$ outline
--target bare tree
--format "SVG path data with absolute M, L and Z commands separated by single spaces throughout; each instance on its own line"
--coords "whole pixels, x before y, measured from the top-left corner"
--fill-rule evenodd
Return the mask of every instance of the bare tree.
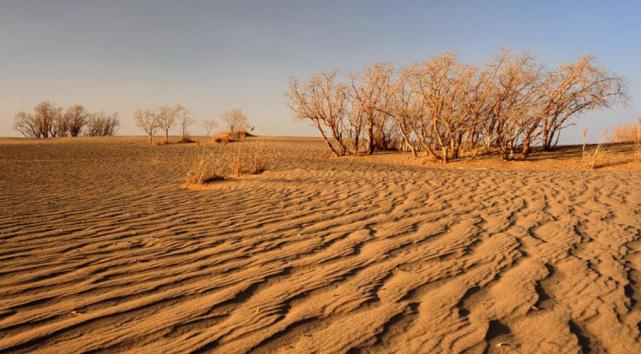
M 497 147 L 503 159 L 513 159 L 514 151 L 520 140 L 523 144 L 522 155 L 526 157 L 529 152 L 532 141 L 537 136 L 540 119 L 537 113 L 541 99 L 540 91 L 543 68 L 535 60 L 533 55 L 525 53 L 514 54 L 508 50 L 504 50 L 487 65 L 486 71 L 481 74 L 489 80 L 484 81 L 485 92 L 489 95 L 486 99 L 487 107 L 487 117 L 481 124 L 486 127 L 486 144 Z
M 157 124 L 160 129 L 164 131 L 165 135 L 165 143 L 169 143 L 168 142 L 169 131 L 175 126 L 179 111 L 183 108 L 178 105 L 174 107 L 164 105 L 159 107 L 156 114 Z
M 178 118 L 181 129 L 182 135 L 182 140 L 186 139 L 189 134 L 188 129 L 194 122 L 193 118 L 192 120 L 191 112 L 181 105 L 176 105 L 177 114 Z
M 40 128 L 36 120 L 34 115 L 29 113 L 23 112 L 19 112 L 15 117 L 15 122 L 14 126 L 16 130 L 20 132 L 24 137 L 35 138 L 40 138 Z
M 417 92 L 425 109 L 425 113 L 416 128 L 415 132 L 423 149 L 433 157 L 447 162 L 448 158 L 458 158 L 465 133 L 470 124 L 471 111 L 472 107 L 469 103 L 469 98 L 474 86 L 474 79 L 478 70 L 472 66 L 461 64 L 453 53 L 446 53 L 426 61 L 422 64 L 414 64 L 407 68 L 404 73 L 408 78 L 411 89 Z
M 158 126 L 157 116 L 153 111 L 149 110 L 136 110 L 134 113 L 134 117 L 136 126 L 144 130 L 147 135 L 149 140 L 149 144 L 153 144 L 153 137 Z
M 363 122 L 366 126 L 368 144 L 366 153 L 371 154 L 375 151 L 376 140 L 375 135 L 378 131 L 384 141 L 384 128 L 386 115 L 376 108 L 385 97 L 384 91 L 387 87 L 393 73 L 393 69 L 390 63 L 377 63 L 366 68 L 364 72 L 351 75 L 351 88 L 350 95 L 352 101 L 350 107 L 350 114 L 352 126 L 355 130 L 352 139 L 356 139 L 355 143 L 358 147 L 358 140 Z
M 602 108 L 608 108 L 617 102 L 625 102 L 628 98 L 626 87 L 622 78 L 609 72 L 602 68 L 598 67 L 594 64 L 594 58 L 590 56 L 583 56 L 573 63 L 560 66 L 557 70 L 548 74 L 544 87 L 545 104 L 540 113 L 543 120 L 542 132 L 543 148 L 549 151 L 558 141 L 561 130 L 571 124 L 571 118 L 575 117 L 586 111 Z
M 302 83 L 298 80 L 294 79 L 290 81 L 290 89 L 286 94 L 289 106 L 299 119 L 309 119 L 316 127 L 324 140 L 335 156 L 343 156 L 348 152 L 344 132 L 347 95 L 347 86 L 336 81 L 337 71 L 327 73 L 323 72 L 312 76 L 309 81 Z
M 230 132 L 246 132 L 250 129 L 248 119 L 242 112 L 241 108 L 236 108 L 231 110 L 226 111 L 221 114 L 221 119 L 226 125 Z
M 212 131 L 218 124 L 216 120 L 212 118 L 204 121 L 203 120 L 203 125 L 206 131 L 206 136 L 209 137 Z
M 15 128 L 24 135 L 28 137 L 44 138 L 55 137 L 60 131 L 59 123 L 62 115 L 62 108 L 55 105 L 47 100 L 38 104 L 34 108 L 34 114 L 31 114 L 23 112 L 18 113 L 15 118 Z
M 115 131 L 119 124 L 118 113 L 107 114 L 103 112 L 99 112 L 97 113 L 91 114 L 87 122 L 87 128 L 86 135 L 91 136 L 111 136 L 115 135 Z
M 69 134 L 73 137 L 76 137 L 80 135 L 87 122 L 90 115 L 87 111 L 84 106 L 77 104 L 67 108 L 67 109 L 64 115 L 65 120 L 67 125 Z
M 390 81 L 384 91 L 385 94 L 384 99 L 378 102 L 376 109 L 392 119 L 393 125 L 397 130 L 403 141 L 403 145 L 411 151 L 413 156 L 417 158 L 417 153 L 419 149 L 416 133 L 418 122 L 423 119 L 424 111 L 423 101 L 419 97 L 416 91 L 411 90 L 408 83 L 408 76 L 401 73 L 395 81 Z

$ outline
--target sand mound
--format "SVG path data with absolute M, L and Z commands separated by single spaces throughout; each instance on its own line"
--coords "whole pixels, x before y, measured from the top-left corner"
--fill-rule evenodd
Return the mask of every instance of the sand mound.
M 0 144 L 0 241 L 0 351 L 33 352 L 127 351 L 304 352 L 345 352 L 351 350 L 390 352 L 555 352 L 604 351 L 616 353 L 640 352 L 641 296 L 641 174 L 637 172 L 515 171 L 435 169 L 373 159 L 330 159 L 319 140 L 282 139 L 269 142 L 274 168 L 265 176 L 225 184 L 215 190 L 197 191 L 180 188 L 194 152 L 190 145 L 146 146 L 143 139 L 115 138 L 111 140 L 50 143 Z

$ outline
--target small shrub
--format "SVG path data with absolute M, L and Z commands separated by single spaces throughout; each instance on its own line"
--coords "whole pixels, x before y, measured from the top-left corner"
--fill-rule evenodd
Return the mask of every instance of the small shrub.
M 245 172 L 249 174 L 260 174 L 264 172 L 267 168 L 267 157 L 261 143 L 257 142 L 251 146 L 246 159 L 246 167 Z
M 197 146 L 197 153 L 194 165 L 188 173 L 186 177 L 186 182 L 192 184 L 205 184 L 224 179 L 226 163 L 223 159 L 216 157 L 212 150 L 210 150 L 199 144 Z
M 243 174 L 259 174 L 263 172 L 267 169 L 267 157 L 260 143 L 256 143 L 249 146 L 247 150 L 243 150 L 239 147 L 235 148 L 222 146 L 217 152 L 207 148 L 199 143 L 197 143 L 197 152 L 195 161 L 193 166 L 186 176 L 186 182 L 192 184 L 205 184 L 224 179 L 227 176 L 239 177 Z
M 235 151 L 225 156 L 229 170 L 230 175 L 236 177 L 240 177 L 243 172 L 244 162 L 242 153 L 238 151 Z
M 583 143 L 582 160 L 583 165 L 593 170 L 597 169 L 601 165 L 603 164 L 607 152 L 603 145 L 606 140 L 607 134 L 607 129 L 604 136 L 597 145 L 590 153 L 585 146 L 585 142 Z M 584 136 L 587 136 L 587 130 L 584 129 Z

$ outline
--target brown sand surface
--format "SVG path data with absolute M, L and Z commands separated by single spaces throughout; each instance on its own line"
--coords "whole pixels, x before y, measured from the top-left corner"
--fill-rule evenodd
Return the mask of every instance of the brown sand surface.
M 317 139 L 267 139 L 266 146 L 273 159 L 268 172 L 258 177 L 230 181 L 210 190 L 190 190 L 181 186 L 195 154 L 193 144 L 147 146 L 143 137 L 40 141 L 0 139 L 0 351 L 64 353 L 95 351 L 118 352 L 353 352 L 586 352 L 641 353 L 641 171 L 582 171 L 567 160 L 542 159 L 523 168 L 492 169 L 492 162 L 453 163 L 448 169 L 408 160 L 407 155 L 389 154 L 358 158 L 330 159 L 323 144 Z

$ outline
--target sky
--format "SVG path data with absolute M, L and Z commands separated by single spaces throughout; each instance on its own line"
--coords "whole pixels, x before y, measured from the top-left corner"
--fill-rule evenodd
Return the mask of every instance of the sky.
M 240 106 L 259 134 L 312 136 L 317 134 L 309 123 L 294 119 L 283 96 L 291 77 L 304 78 L 315 72 L 338 69 L 344 73 L 361 70 L 370 63 L 389 61 L 398 68 L 449 51 L 457 53 L 462 61 L 480 65 L 504 48 L 531 52 L 550 67 L 575 60 L 582 54 L 595 55 L 599 65 L 626 78 L 632 97 L 628 105 L 586 114 L 561 137 L 563 143 L 579 143 L 581 128 L 588 128 L 591 141 L 598 140 L 606 128 L 633 121 L 641 114 L 641 21 L 641 1 L 380 1 L 232 0 L 228 1 L 110 0 L 0 0 L 0 136 L 18 136 L 13 127 L 14 115 L 21 111 L 30 111 L 37 102 L 48 100 L 63 106 L 79 103 L 94 111 L 119 112 L 121 124 L 120 135 L 143 135 L 133 124 L 133 110 L 180 103 L 188 107 L 198 123 L 192 129 L 193 134 L 203 133 L 200 121 L 218 116 L 225 110 Z

